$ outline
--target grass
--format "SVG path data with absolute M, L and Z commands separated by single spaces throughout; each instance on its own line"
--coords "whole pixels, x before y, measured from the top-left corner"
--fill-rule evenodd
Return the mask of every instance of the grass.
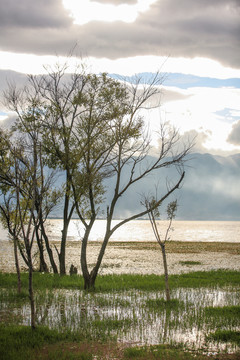
M 183 349 L 195 349 L 183 340 L 177 340 L 175 334 L 187 334 L 193 330 L 203 334 L 196 337 L 196 342 L 202 345 L 205 340 L 205 348 L 214 343 L 221 352 L 221 343 L 227 344 L 228 348 L 239 346 L 240 310 L 239 290 L 240 286 L 240 272 L 219 270 L 207 272 L 193 272 L 186 274 L 169 276 L 172 301 L 166 302 L 164 298 L 164 277 L 155 275 L 110 275 L 98 276 L 96 284 L 96 291 L 90 293 L 83 291 L 83 280 L 81 276 L 63 276 L 35 273 L 33 275 L 38 324 L 42 324 L 34 331 L 22 324 L 28 322 L 27 274 L 22 274 L 23 288 L 23 293 L 18 295 L 16 291 L 17 281 L 16 274 L 10 274 L 0 273 L 0 345 L 3 359 L 55 359 L 59 360 L 74 359 L 104 359 L 111 353 L 112 358 L 121 359 L 164 359 L 168 360 L 177 359 L 206 359 L 201 353 L 194 357 L 192 353 Z M 155 344 L 164 344 L 160 346 L 125 347 L 118 344 L 137 341 L 144 343 L 149 343 L 149 339 L 153 339 Z
M 150 309 L 154 309 L 155 311 L 170 310 L 174 310 L 178 311 L 185 306 L 183 302 L 178 300 L 179 299 L 172 299 L 169 301 L 167 301 L 163 298 L 158 299 L 158 298 L 156 299 L 148 299 L 146 302 L 146 306 Z
M 40 327 L 33 331 L 28 327 L 21 326 L 9 327 L 0 326 L 0 336 L 1 360 L 78 360 L 111 359 L 125 360 L 130 359 L 153 360 L 161 359 L 168 360 L 205 360 L 209 357 L 200 353 L 185 352 L 183 348 L 166 345 L 136 347 L 124 347 L 112 342 L 107 342 L 103 344 L 98 342 L 84 341 L 77 334 L 69 333 L 60 333 L 56 331 Z M 214 357 L 214 359 L 228 359 L 237 360 L 240 353 L 235 353 L 237 354 Z
M 215 243 L 217 242 L 198 242 L 184 241 L 186 242 L 178 241 L 166 241 L 166 251 L 168 254 L 173 253 L 179 253 L 188 254 L 192 253 L 215 252 L 222 252 L 232 254 L 240 254 L 240 243 L 221 242 Z M 160 250 L 159 244 L 155 241 L 156 242 L 124 242 L 110 241 L 108 245 L 114 247 L 119 247 L 124 249 L 139 250 Z
M 122 291 L 134 289 L 149 291 L 158 290 L 163 290 L 165 285 L 164 280 L 164 276 L 152 275 L 138 275 L 126 274 L 118 275 L 115 274 L 111 275 L 99 275 L 96 282 L 96 291 L 104 292 L 113 291 Z M 185 274 L 175 275 L 170 275 L 169 278 L 170 288 L 172 289 L 182 287 L 192 287 L 190 288 L 215 286 L 238 285 L 240 284 L 240 271 L 221 270 L 216 271 L 211 271 L 207 272 L 203 271 L 191 272 Z M 43 289 L 83 289 L 83 278 L 79 275 L 67 276 L 62 276 L 50 274 L 43 274 L 37 272 L 33 274 L 33 283 L 34 287 L 40 290 Z M 0 282 L 2 289 L 3 287 L 16 289 L 17 285 L 17 278 L 15 273 L 0 273 Z M 28 286 L 28 275 L 24 272 L 21 276 L 23 289 L 26 293 Z
M 207 340 L 211 341 L 224 342 L 224 343 L 229 342 L 236 343 L 239 347 L 240 345 L 240 331 L 226 330 L 218 330 L 212 333 L 211 333 L 207 336 Z
M 37 348 L 37 351 L 46 344 L 52 344 L 58 342 L 73 340 L 79 340 L 76 335 L 69 332 L 61 333 L 56 330 L 51 330 L 45 327 L 39 327 L 32 331 L 30 327 L 22 326 L 5 326 L 1 324 L 0 327 L 0 340 L 1 358 L 2 360 L 6 359 L 34 359 L 33 354 Z
M 235 317 L 240 319 L 240 306 L 225 306 L 223 307 L 209 307 L 205 308 L 206 315 L 209 316 L 228 317 Z
M 195 265 L 200 265 L 203 263 L 199 261 L 179 261 L 179 264 L 182 265 L 190 266 Z

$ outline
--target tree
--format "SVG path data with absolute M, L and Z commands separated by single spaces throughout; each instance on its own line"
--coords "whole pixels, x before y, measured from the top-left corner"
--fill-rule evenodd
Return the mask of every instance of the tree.
M 18 137 L 20 133 L 11 136 L 0 129 L 0 190 L 1 194 L 0 203 L 0 219 L 4 226 L 8 229 L 9 233 L 13 240 L 14 248 L 15 261 L 18 277 L 18 289 L 20 292 L 20 273 L 17 250 L 19 250 L 28 268 L 28 285 L 31 313 L 31 328 L 35 329 L 35 304 L 33 286 L 33 248 L 36 241 L 40 252 L 40 263 L 46 269 L 46 265 L 40 241 L 39 234 L 40 221 L 41 217 L 44 212 L 48 214 L 53 203 L 49 204 L 49 196 L 51 199 L 51 192 L 48 186 L 51 186 L 51 177 L 44 177 L 41 153 L 41 149 L 37 140 L 37 133 L 33 127 L 29 133 L 31 136 Z M 27 125 L 23 121 L 22 125 Z M 39 205 L 39 197 L 41 201 Z M 21 128 L 19 125 L 19 132 Z M 24 117 L 22 118 L 27 121 Z
M 75 209 L 75 205 L 72 194 L 71 181 L 75 170 L 79 164 L 79 160 L 81 157 L 81 152 L 77 150 L 75 136 L 73 132 L 77 119 L 84 110 L 85 98 L 87 91 L 84 93 L 83 91 L 89 78 L 84 72 L 84 67 L 79 68 L 72 74 L 67 74 L 67 63 L 62 65 L 57 64 L 53 69 L 46 66 L 47 74 L 36 76 L 28 75 L 28 85 L 20 91 L 10 85 L 5 94 L 6 103 L 9 108 L 17 113 L 18 117 L 17 121 L 25 122 L 26 117 L 21 115 L 30 111 L 35 122 L 41 135 L 42 151 L 47 168 L 59 171 L 59 177 L 65 177 L 60 186 L 63 191 L 63 214 L 62 212 L 63 223 L 60 248 L 54 247 L 58 254 L 59 266 L 59 273 L 62 275 L 66 273 L 66 266 L 65 262 L 66 252 L 66 243 L 69 224 Z M 41 224 L 41 233 L 44 238 L 54 272 L 58 272 L 56 265 L 54 263 L 52 252 L 47 236 L 46 230 Z M 25 126 L 24 130 L 27 135 L 30 129 Z
M 145 206 L 148 211 L 148 215 L 155 237 L 161 248 L 162 255 L 163 259 L 164 270 L 165 282 L 165 288 L 166 300 L 170 302 L 170 291 L 168 277 L 168 268 L 167 263 L 166 252 L 165 247 L 166 241 L 170 239 L 169 233 L 172 228 L 172 222 L 175 217 L 176 212 L 177 208 L 177 200 L 170 202 L 167 207 L 167 213 L 168 225 L 165 232 L 164 238 L 162 239 L 157 225 L 156 220 L 160 215 L 158 207 L 156 207 L 156 200 L 153 196 L 153 198 L 149 200 L 146 197 L 144 202 Z
M 180 173 L 173 186 L 157 199 L 153 209 L 157 208 L 164 200 L 180 186 L 184 177 L 183 164 L 186 156 L 192 147 L 191 143 L 183 146 L 181 151 L 177 148 L 180 138 L 178 132 L 165 124 L 160 127 L 160 147 L 158 156 L 150 163 L 144 162 L 151 148 L 150 143 L 144 128 L 144 123 L 140 111 L 143 107 L 147 107 L 151 98 L 159 94 L 159 88 L 155 85 L 159 84 L 159 76 L 154 77 L 150 85 L 141 87 L 139 80 L 130 86 L 125 83 L 120 83 L 103 74 L 99 76 L 93 76 L 89 86 L 86 101 L 88 108 L 78 120 L 78 125 L 76 129 L 76 137 L 79 141 L 79 147 L 83 155 L 79 167 L 72 178 L 72 185 L 77 214 L 85 227 L 85 232 L 82 239 L 81 254 L 81 267 L 84 279 L 85 290 L 94 288 L 99 269 L 109 240 L 113 233 L 122 225 L 134 219 L 144 216 L 149 213 L 151 209 L 145 209 L 122 220 L 117 225 L 112 226 L 116 206 L 120 198 L 133 188 L 134 184 L 140 182 L 149 175 L 162 168 L 177 166 Z M 115 184 L 113 193 L 110 202 L 106 206 L 106 229 L 96 263 L 90 271 L 87 261 L 87 246 L 91 230 L 100 210 L 99 204 L 105 203 L 103 197 L 109 190 L 104 185 L 104 181 L 107 177 L 111 177 L 111 182 Z M 123 183 L 123 173 L 125 173 L 124 179 Z
M 8 180 L 8 174 L 10 173 L 10 169 L 13 164 L 13 162 L 9 156 L 9 139 L 8 135 L 3 133 L 2 129 L 0 129 L 0 163 L 1 167 L 0 176 L 0 195 L 1 199 L 0 206 L 0 220 L 4 228 L 8 230 L 10 238 L 13 242 L 14 248 L 14 256 L 18 282 L 18 293 L 22 292 L 21 291 L 21 279 L 19 261 L 18 255 L 19 237 L 20 228 L 17 213 L 17 207 L 13 192 L 9 192 L 10 187 L 9 182 L 11 181 L 10 177 Z
M 62 185 L 64 189 L 63 224 L 62 235 L 60 250 L 57 249 L 61 275 L 66 273 L 65 259 L 68 225 L 75 211 L 84 226 L 85 231 L 81 240 L 81 257 L 80 261 L 86 289 L 94 288 L 96 279 L 109 239 L 118 228 L 127 222 L 148 214 L 149 209 L 142 209 L 121 221 L 113 227 L 112 223 L 119 200 L 150 174 L 154 174 L 161 169 L 177 166 L 179 170 L 179 176 L 175 180 L 171 188 L 167 188 L 165 192 L 156 199 L 156 208 L 172 193 L 180 186 L 184 177 L 183 165 L 186 156 L 191 148 L 191 143 L 178 148 L 180 137 L 178 132 L 166 124 L 161 124 L 159 132 L 159 147 L 157 156 L 150 161 L 146 161 L 151 149 L 151 142 L 145 125 L 142 111 L 159 105 L 160 86 L 162 78 L 158 72 L 152 79 L 149 84 L 143 84 L 140 78 L 136 78 L 132 84 L 122 81 L 115 80 L 104 73 L 99 75 L 91 74 L 86 74 L 84 68 L 78 69 L 72 74 L 67 74 L 67 63 L 62 66 L 58 65 L 53 69 L 48 69 L 47 75 L 35 76 L 29 76 L 29 85 L 21 93 L 13 92 L 8 101 L 21 119 L 23 113 L 27 115 L 28 110 L 31 114 L 30 118 L 37 127 L 41 138 L 42 150 L 47 166 L 52 169 L 59 169 L 66 179 Z M 104 208 L 106 219 L 105 233 L 96 263 L 90 270 L 87 259 L 87 247 L 91 231 L 96 219 Z M 115 186 L 112 194 L 106 183 L 108 177 Z M 29 130 L 26 126 L 24 131 L 28 134 Z M 29 119 L 29 115 L 23 119 Z
M 40 256 L 40 271 L 48 271 L 48 267 L 44 258 L 44 243 L 45 245 L 54 274 L 59 272 L 58 271 L 49 242 L 45 227 L 46 220 L 50 213 L 60 200 L 62 193 L 53 186 L 57 171 L 47 168 L 46 158 L 43 154 L 43 139 L 41 129 L 41 119 L 44 115 L 44 109 L 38 95 L 26 87 L 26 88 L 19 90 L 13 85 L 9 85 L 9 88 L 4 92 L 5 102 L 8 107 L 15 112 L 17 117 L 13 127 L 8 135 L 2 131 L 2 138 L 7 136 L 8 142 L 5 141 L 9 152 L 8 158 L 9 167 L 3 166 L 6 161 L 6 156 L 1 158 L 0 183 L 5 186 L 4 191 L 11 191 L 16 188 L 16 179 L 15 165 L 13 159 L 20 161 L 21 165 L 28 169 L 29 175 L 26 179 L 26 183 L 21 182 L 22 187 L 18 190 L 23 198 L 28 198 L 33 195 L 28 192 L 33 190 L 27 186 L 33 170 L 33 161 L 31 157 L 33 157 L 36 165 L 36 178 L 34 192 L 34 209 L 38 215 L 36 219 L 33 213 L 33 219 L 35 226 L 35 234 Z M 21 251 L 22 257 L 28 266 L 26 258 Z M 18 142 L 18 146 L 13 145 Z

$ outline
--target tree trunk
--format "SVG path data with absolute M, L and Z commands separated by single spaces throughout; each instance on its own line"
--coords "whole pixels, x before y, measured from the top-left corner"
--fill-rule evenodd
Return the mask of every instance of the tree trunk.
M 95 290 L 95 283 L 96 277 L 94 277 L 90 275 L 88 277 L 84 277 L 84 290 L 93 291 Z
M 44 256 L 43 240 L 42 239 L 39 235 L 39 225 L 36 230 L 36 237 L 39 250 L 40 266 L 39 271 L 42 272 L 49 272 L 48 269 L 48 267 L 45 261 Z
M 164 268 L 165 282 L 165 286 L 166 300 L 169 301 L 170 301 L 170 292 L 168 278 L 168 274 L 167 261 L 166 257 L 165 244 L 161 244 L 161 247 L 163 259 Z
M 28 254 L 29 266 L 29 279 L 28 283 L 29 287 L 29 296 L 31 312 L 31 328 L 34 330 L 36 328 L 35 319 L 35 304 L 34 300 L 33 285 L 33 268 L 31 258 L 31 254 Z
M 62 232 L 62 236 L 61 243 L 60 253 L 58 255 L 59 259 L 59 263 L 60 275 L 65 275 L 66 273 L 65 259 L 66 251 L 66 242 L 67 236 L 68 222 L 66 222 L 66 224 L 64 220 L 64 225 Z
M 49 244 L 49 240 L 47 235 L 45 231 L 44 225 L 42 219 L 40 219 L 41 231 L 42 234 L 44 239 L 46 248 L 48 253 L 50 263 L 52 267 L 53 271 L 54 274 L 58 274 L 58 271 L 57 266 L 54 259 L 52 250 Z
M 86 231 L 84 236 L 82 240 L 81 253 L 80 260 L 82 272 L 84 280 L 84 289 L 87 290 L 91 288 L 90 274 L 89 273 L 87 263 L 87 254 L 86 254 L 88 238 L 90 230 L 89 231 L 89 227 Z
M 18 257 L 17 244 L 17 240 L 14 236 L 13 242 L 14 240 L 14 249 L 15 265 L 17 273 L 18 287 L 18 293 L 21 293 L 21 279 L 19 263 Z
M 60 275 L 65 275 L 66 273 L 65 257 L 66 255 L 66 246 L 68 227 L 71 219 L 75 206 L 70 204 L 70 198 L 69 194 L 71 190 L 71 178 L 69 172 L 69 170 L 67 170 L 66 177 L 66 190 L 64 207 L 63 220 L 63 226 L 61 244 L 60 252 L 58 254 L 59 259 Z
M 105 237 L 100 250 L 96 264 L 92 270 L 90 274 L 87 268 L 86 253 L 88 234 L 86 238 L 84 237 L 82 244 L 81 259 L 81 265 L 84 281 L 84 289 L 87 290 L 94 290 L 95 288 L 95 283 L 101 263 L 103 258 L 108 241 L 110 237 L 108 233 Z

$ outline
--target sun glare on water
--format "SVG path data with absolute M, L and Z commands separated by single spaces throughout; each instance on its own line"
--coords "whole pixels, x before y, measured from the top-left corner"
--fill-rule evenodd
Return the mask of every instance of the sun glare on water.
M 102 4 L 98 2 L 87 0 L 82 0 L 80 3 L 79 0 L 62 0 L 65 8 L 69 10 L 74 20 L 75 24 L 83 25 L 92 21 L 103 21 L 108 22 L 121 21 L 129 23 L 133 22 L 138 18 L 139 13 L 144 12 L 157 0 L 138 0 L 136 4 L 132 5 L 123 4 L 116 6 L 112 4 Z

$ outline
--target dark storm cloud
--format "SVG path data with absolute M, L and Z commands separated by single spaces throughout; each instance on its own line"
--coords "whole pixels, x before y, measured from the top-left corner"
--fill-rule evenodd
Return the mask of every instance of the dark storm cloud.
M 227 140 L 228 140 L 228 142 L 234 145 L 240 145 L 240 120 L 235 124 L 233 125 L 232 130 Z
M 83 25 L 73 25 L 72 20 L 62 6 L 60 0 L 43 0 L 36 2 L 24 0 L 20 2 L 6 1 L 1 2 L 0 14 L 3 19 L 2 23 L 0 49 L 9 51 L 28 52 L 42 54 L 54 54 L 65 55 L 73 45 L 77 42 L 82 53 L 90 56 L 114 58 L 144 55 L 155 55 L 177 57 L 207 57 L 217 60 L 226 65 L 240 67 L 240 0 L 203 0 L 199 1 L 183 0 L 178 2 L 174 0 L 158 0 L 144 13 L 140 14 L 134 23 L 115 22 L 111 23 L 101 22 L 93 22 Z M 99 0 L 103 5 L 108 2 L 113 3 L 115 1 Z M 137 1 L 124 1 L 133 4 Z M 79 2 L 79 11 L 81 11 L 81 2 Z

